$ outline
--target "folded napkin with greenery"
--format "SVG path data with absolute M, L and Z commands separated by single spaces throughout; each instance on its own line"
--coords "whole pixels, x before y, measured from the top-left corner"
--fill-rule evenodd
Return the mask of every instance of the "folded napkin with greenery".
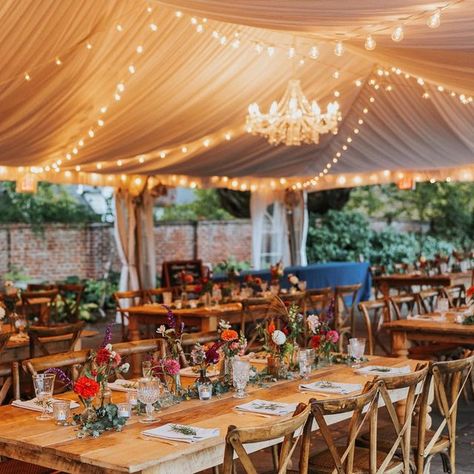
M 251 412 L 269 415 L 281 416 L 285 416 L 293 413 L 296 408 L 296 404 L 287 403 L 262 400 L 257 399 L 252 401 L 235 407 L 236 410 Z
M 395 376 L 407 374 L 411 372 L 410 366 L 397 367 L 377 366 L 372 366 L 361 367 L 363 368 L 356 369 L 356 373 L 363 375 L 384 376 Z
M 138 383 L 137 381 L 121 379 L 117 379 L 113 382 L 108 384 L 108 388 L 114 391 L 119 391 L 123 392 L 136 391 L 138 388 Z
M 155 428 L 147 430 L 142 432 L 142 435 L 153 437 L 166 439 L 175 441 L 179 441 L 188 443 L 192 443 L 219 436 L 221 430 L 217 429 L 208 429 L 178 424 L 168 423 L 168 424 Z
M 362 390 L 362 384 L 352 384 L 346 383 L 321 380 L 312 383 L 302 384 L 300 386 L 301 389 L 311 391 L 328 393 L 337 394 L 347 394 L 358 391 Z
M 27 401 L 18 400 L 14 400 L 11 404 L 13 406 L 30 410 L 37 411 L 41 412 L 43 410 L 41 402 L 35 398 Z M 53 409 L 53 403 L 59 401 L 64 401 L 62 400 L 52 398 L 48 401 L 47 406 L 47 411 L 52 413 Z M 77 408 L 81 405 L 74 401 L 70 401 L 70 408 L 73 409 Z

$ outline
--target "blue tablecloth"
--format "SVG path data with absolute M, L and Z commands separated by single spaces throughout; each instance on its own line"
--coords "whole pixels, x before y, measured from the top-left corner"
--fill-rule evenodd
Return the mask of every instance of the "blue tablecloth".
M 285 276 L 282 280 L 282 287 L 288 287 L 287 275 L 290 273 L 295 274 L 299 279 L 307 281 L 307 289 L 313 289 L 327 287 L 333 287 L 341 285 L 347 285 L 360 283 L 362 287 L 359 293 L 359 300 L 363 301 L 370 299 L 371 289 L 371 278 L 368 262 L 331 262 L 327 263 L 322 263 L 312 264 L 305 266 L 295 266 L 285 268 Z M 268 268 L 267 270 L 251 271 L 245 271 L 241 273 L 240 277 L 241 281 L 248 274 L 261 277 L 266 280 L 270 280 L 270 272 Z M 216 275 L 213 280 L 222 281 L 228 278 L 224 275 Z

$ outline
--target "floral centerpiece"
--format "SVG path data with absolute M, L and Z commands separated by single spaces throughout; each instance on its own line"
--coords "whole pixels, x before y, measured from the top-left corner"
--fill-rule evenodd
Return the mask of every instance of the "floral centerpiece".
M 340 337 L 338 332 L 330 328 L 329 324 L 331 312 L 331 307 L 333 307 L 333 301 L 328 310 L 326 317 L 313 314 L 307 317 L 307 324 L 311 334 L 312 334 L 310 342 L 311 346 L 316 352 L 318 355 L 318 364 L 321 366 L 326 365 L 330 363 L 331 352 L 335 351 Z
M 275 264 L 270 266 L 270 274 L 271 284 L 274 285 L 278 285 L 280 284 L 280 280 L 283 278 L 284 274 L 284 268 L 283 263 L 280 261 Z
M 230 323 L 223 320 L 220 320 L 218 329 L 220 349 L 223 355 L 223 362 L 221 366 L 221 373 L 224 377 L 224 381 L 227 383 L 232 383 L 232 362 L 235 357 L 244 355 L 247 345 L 247 341 L 243 333 L 239 333 L 231 328 Z
M 299 349 L 298 342 L 303 331 L 303 323 L 304 319 L 297 304 L 291 304 L 288 310 L 287 315 L 284 321 L 285 325 L 283 331 L 287 337 L 288 351 L 288 361 L 290 370 L 295 371 L 298 367 L 298 355 Z
M 286 377 L 286 368 L 285 357 L 290 350 L 290 346 L 287 341 L 287 336 L 282 330 L 276 329 L 276 325 L 272 319 L 263 333 L 264 339 L 264 349 L 269 355 L 267 358 L 267 370 L 270 375 L 275 378 L 282 378 Z
M 469 311 L 466 311 L 463 318 L 462 319 L 462 324 L 469 325 L 474 325 L 474 286 L 472 286 L 466 290 L 466 294 L 467 302 L 468 302 L 470 306 Z
M 1 331 L 4 321 L 6 317 L 6 310 L 2 303 L 0 303 L 0 331 Z

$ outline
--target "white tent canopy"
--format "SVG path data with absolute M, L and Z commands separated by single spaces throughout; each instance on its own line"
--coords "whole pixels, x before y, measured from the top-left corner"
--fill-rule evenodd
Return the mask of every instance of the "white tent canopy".
M 290 184 L 316 189 L 399 180 L 409 175 L 414 179 L 446 178 L 469 180 L 474 176 L 474 27 L 474 1 L 432 2 L 397 0 L 392 2 L 284 0 L 276 1 L 234 0 L 230 2 L 207 0 L 82 0 L 5 0 L 0 6 L 2 58 L 0 73 L 0 179 L 22 179 L 28 173 L 36 179 L 118 185 L 143 182 L 139 175 L 153 176 L 150 182 L 199 186 L 221 186 L 254 190 L 261 186 L 286 187 Z M 264 138 L 250 135 L 244 129 L 248 103 L 257 102 L 266 111 L 272 100 L 280 99 L 290 78 L 300 78 L 305 95 L 325 108 L 337 90 L 343 118 L 337 135 L 322 135 L 319 145 L 271 147 Z M 425 23 L 441 7 L 440 28 L 432 29 Z M 396 43 L 390 38 L 394 28 L 402 25 L 404 40 Z M 378 42 L 373 52 L 363 48 L 368 33 Z M 342 41 L 345 52 L 339 57 L 334 52 L 336 41 Z M 313 45 L 319 49 L 319 59 L 309 57 Z M 288 47 L 295 47 L 295 59 L 288 59 Z

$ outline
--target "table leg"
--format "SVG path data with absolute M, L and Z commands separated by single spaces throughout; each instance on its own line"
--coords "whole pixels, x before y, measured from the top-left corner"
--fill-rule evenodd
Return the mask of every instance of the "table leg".
M 408 340 L 406 332 L 400 331 L 391 331 L 392 354 L 396 357 L 408 357 Z

